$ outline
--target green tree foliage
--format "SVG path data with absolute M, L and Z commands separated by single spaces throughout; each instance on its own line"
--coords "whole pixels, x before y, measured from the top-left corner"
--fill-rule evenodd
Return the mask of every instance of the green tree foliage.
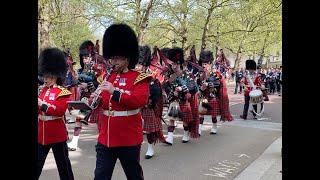
M 95 39 L 100 39 L 104 31 L 110 24 L 122 22 L 129 24 L 135 31 L 139 39 L 139 43 L 161 48 L 168 47 L 172 47 L 174 40 L 177 41 L 177 46 L 182 48 L 186 51 L 194 44 L 198 55 L 202 48 L 214 51 L 217 55 L 217 50 L 222 47 L 225 51 L 225 54 L 235 57 L 235 66 L 238 67 L 245 56 L 258 57 L 259 63 L 268 56 L 272 55 L 276 56 L 277 52 L 281 52 L 282 42 L 282 31 L 281 27 L 282 23 L 282 0 L 134 0 L 59 0 L 39 0 L 39 34 L 41 44 L 49 44 L 48 42 L 62 48 L 71 47 L 72 52 L 76 51 L 79 44 L 82 40 L 94 37 L 92 31 L 100 35 Z M 50 35 L 50 38 L 46 37 L 46 33 Z
M 66 48 L 70 48 L 72 53 L 75 60 L 79 59 L 78 56 L 78 50 L 79 46 L 83 41 L 88 39 L 92 39 L 93 34 L 89 27 L 89 24 L 84 15 L 84 5 L 81 1 L 75 0 L 40 0 L 39 3 L 38 13 L 39 35 L 39 51 L 46 47 L 53 46 L 57 47 L 63 50 Z

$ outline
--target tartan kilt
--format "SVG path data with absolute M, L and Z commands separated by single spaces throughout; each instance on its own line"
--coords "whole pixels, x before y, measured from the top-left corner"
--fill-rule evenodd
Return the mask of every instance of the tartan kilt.
M 211 115 L 213 117 L 219 116 L 221 115 L 220 110 L 220 103 L 218 98 L 212 98 L 208 99 L 209 105 L 212 107 L 210 108 L 212 109 L 208 110 L 208 113 L 204 115 Z
M 194 120 L 193 117 L 191 107 L 189 102 L 179 102 L 180 109 L 182 113 L 182 119 L 181 117 L 180 121 L 189 123 L 190 122 Z
M 141 111 L 141 115 L 144 121 L 143 126 L 143 130 L 147 132 L 148 133 L 162 131 L 162 126 L 161 119 L 159 117 L 155 116 L 155 113 L 153 109 L 147 108 L 142 108 Z
M 88 122 L 93 124 L 94 123 L 100 124 L 101 122 L 99 120 L 99 116 L 104 113 L 103 112 L 102 106 L 99 107 L 91 111 L 91 115 Z

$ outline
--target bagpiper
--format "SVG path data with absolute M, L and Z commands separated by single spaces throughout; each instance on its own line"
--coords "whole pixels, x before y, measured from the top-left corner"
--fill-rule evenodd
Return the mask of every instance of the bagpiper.
M 200 101 L 199 108 L 200 120 L 199 131 L 200 135 L 204 119 L 207 119 L 208 121 L 212 121 L 212 127 L 210 133 L 212 135 L 217 133 L 217 116 L 221 116 L 220 121 L 232 121 L 233 119 L 230 113 L 229 108 L 229 101 L 226 83 L 224 78 L 222 74 L 218 71 L 212 63 L 214 58 L 213 57 L 213 52 L 204 50 L 200 54 L 199 63 L 205 70 L 199 74 L 200 76 L 198 80 L 198 84 L 200 87 Z
M 95 63 L 94 58 L 96 52 L 94 49 L 94 45 L 92 41 L 88 40 L 86 40 L 80 45 L 79 50 L 79 55 L 81 68 L 78 71 L 78 77 L 77 81 L 78 89 L 78 100 L 87 102 L 87 104 L 91 93 L 95 90 L 98 85 L 98 80 L 97 82 L 96 74 L 94 68 Z M 72 151 L 76 151 L 78 147 L 78 142 L 79 140 L 82 127 L 82 123 L 83 123 L 87 125 L 88 123 L 88 111 L 80 110 L 72 110 L 70 111 L 72 115 L 76 116 L 76 118 L 74 130 L 74 134 L 71 141 L 68 144 L 68 148 Z M 70 122 L 68 123 L 74 123 L 72 122 L 68 121 Z
M 167 112 L 166 118 L 169 118 L 168 135 L 165 141 L 166 144 L 171 145 L 173 144 L 173 137 L 175 126 L 174 127 L 175 121 L 183 121 L 184 134 L 182 140 L 183 143 L 187 143 L 190 138 L 197 138 L 199 137 L 197 125 L 194 119 L 191 106 L 189 101 L 191 97 L 197 93 L 197 85 L 195 81 L 188 79 L 186 75 L 184 75 L 184 70 L 183 66 L 184 62 L 184 57 L 183 50 L 177 47 L 168 50 L 167 55 L 168 59 L 174 63 L 169 66 L 171 73 L 167 73 L 168 78 L 164 85 L 165 90 L 170 104 Z
M 151 80 L 149 90 L 150 88 L 149 103 L 145 107 L 141 108 L 141 113 L 143 120 L 143 129 L 146 133 L 148 144 L 148 149 L 145 158 L 148 159 L 152 158 L 154 154 L 154 148 L 153 146 L 157 143 L 161 142 L 161 143 L 165 141 L 162 131 L 162 124 L 161 120 L 162 116 L 162 108 L 163 104 L 162 95 L 162 91 L 160 81 L 155 77 L 157 76 L 156 71 L 151 71 L 150 66 L 152 59 L 150 47 L 146 45 L 147 46 L 140 46 L 139 48 L 140 52 L 138 64 L 137 64 L 135 69 L 144 73 L 147 73 L 153 76 L 153 79 Z

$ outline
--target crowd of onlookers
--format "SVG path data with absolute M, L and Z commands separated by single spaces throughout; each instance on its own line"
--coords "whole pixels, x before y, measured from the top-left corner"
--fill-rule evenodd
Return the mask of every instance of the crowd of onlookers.
M 282 82 L 282 67 L 278 68 L 273 68 L 257 69 L 256 72 L 257 73 L 260 75 L 265 84 L 265 88 L 266 87 L 268 91 L 268 95 L 277 93 L 280 97 L 281 96 Z M 242 93 L 243 87 L 240 86 L 240 82 L 242 78 L 247 72 L 244 68 L 240 68 L 231 72 L 231 78 L 225 77 L 230 80 L 231 79 L 236 83 L 235 90 L 234 94 L 240 93 L 238 94 L 241 94 Z M 239 88 L 239 92 L 238 90 Z

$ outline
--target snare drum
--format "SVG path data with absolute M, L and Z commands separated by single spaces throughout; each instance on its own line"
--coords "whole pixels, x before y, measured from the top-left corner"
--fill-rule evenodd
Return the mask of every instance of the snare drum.
M 254 104 L 258 104 L 263 102 L 263 92 L 260 90 L 257 89 L 250 91 L 249 95 L 250 99 L 250 103 Z

